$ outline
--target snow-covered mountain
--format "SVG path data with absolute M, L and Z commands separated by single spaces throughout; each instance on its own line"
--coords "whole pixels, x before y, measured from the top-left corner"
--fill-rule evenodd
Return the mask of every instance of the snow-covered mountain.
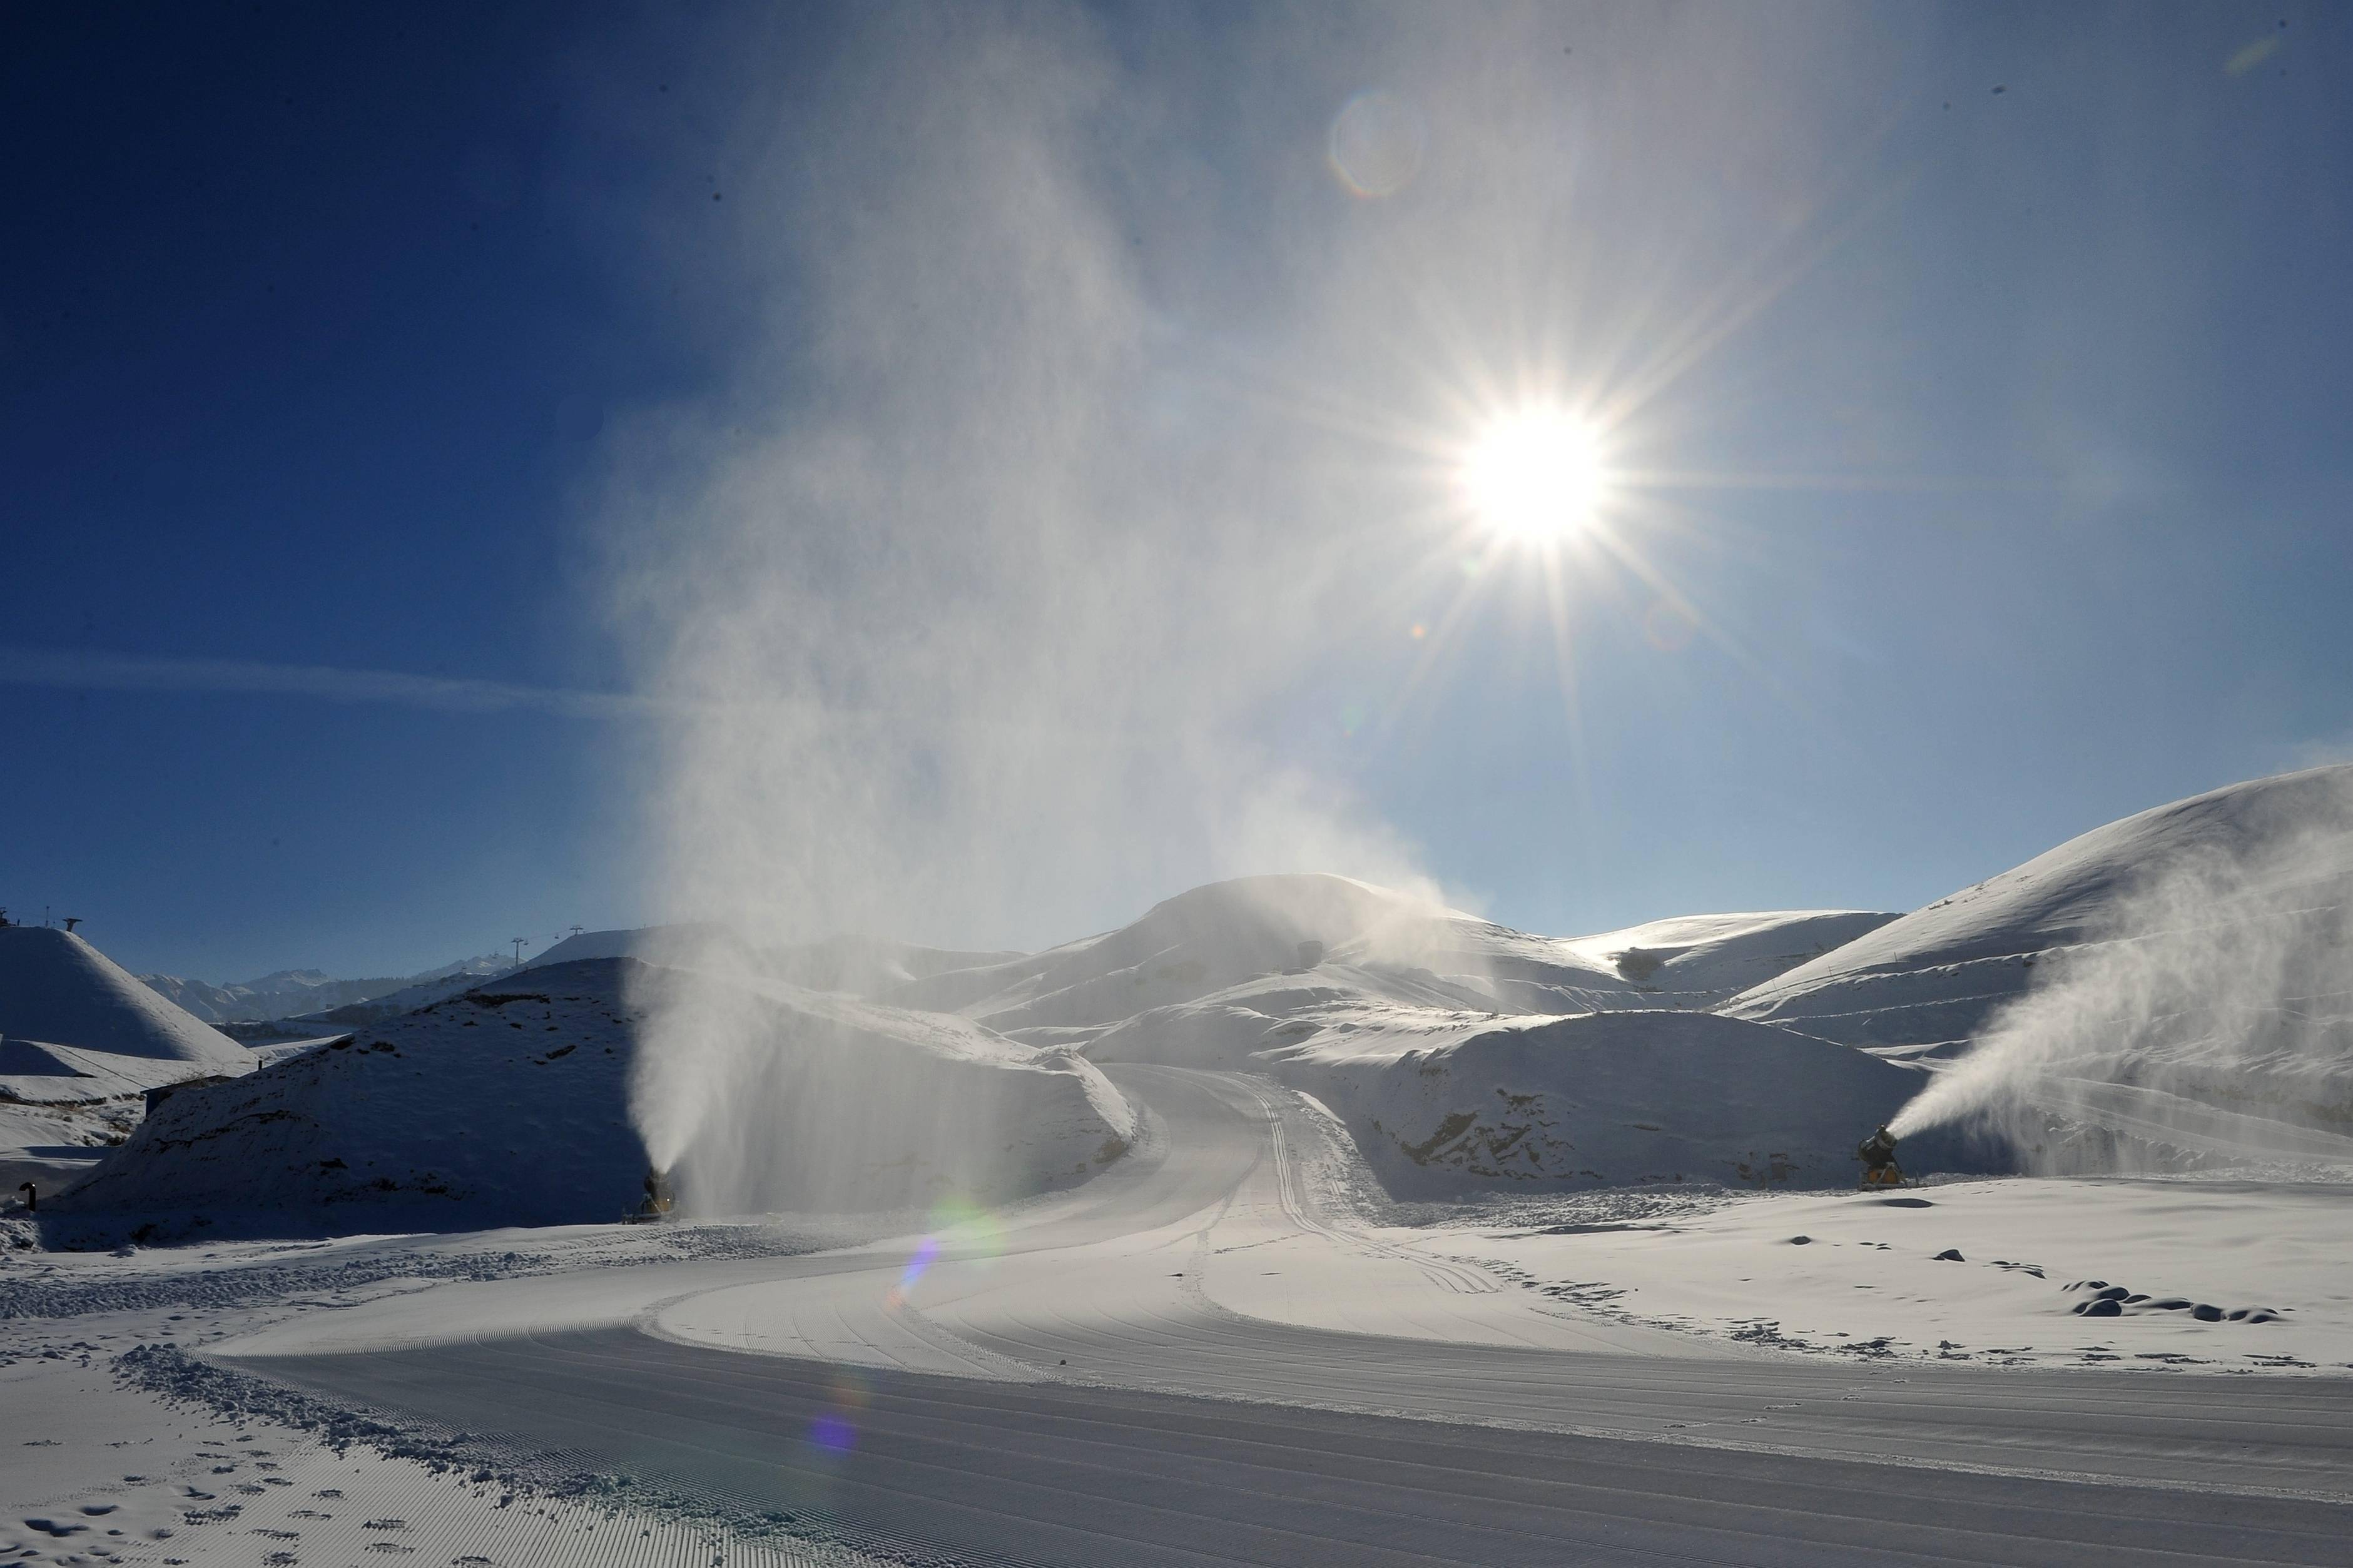
M 156 1083 L 198 1072 L 242 1071 L 249 1063 L 246 1049 L 149 989 L 77 933 L 47 927 L 0 926 L 0 1037 L 157 1064 Z
M 1013 951 L 965 952 L 936 949 L 887 939 L 842 934 L 818 941 L 755 950 L 730 928 L 712 922 L 684 923 L 578 933 L 554 945 L 524 966 L 533 967 L 586 958 L 629 956 L 661 966 L 709 970 L 776 979 L 807 989 L 843 993 L 871 998 L 907 984 L 949 972 L 1005 963 L 1025 956 Z
M 2092 830 L 2016 867 L 1883 925 L 1820 957 L 1756 984 L 1719 1009 L 1728 1016 L 1777 1025 L 1850 1044 L 1903 1054 L 1953 1055 L 1970 1042 L 1998 1011 L 2035 985 L 2041 965 L 2082 961 L 2084 948 L 2145 934 L 2131 928 L 2176 916 L 2134 907 L 2178 871 L 2253 866 L 2280 847 L 2294 846 L 2299 860 L 2288 878 L 2309 885 L 2302 904 L 2341 910 L 2353 897 L 2353 839 L 2343 806 L 2353 792 L 2353 766 L 2316 769 L 2240 784 L 2142 812 Z
M 538 967 L 590 959 L 629 957 L 665 967 L 723 968 L 737 972 L 756 972 L 758 964 L 751 950 L 732 929 L 715 922 L 686 922 L 669 925 L 576 932 L 533 958 L 524 967 Z
M 1564 1014 L 1601 1009 L 1705 1006 L 1895 917 L 1855 911 L 1810 911 L 1700 917 L 1663 921 L 1594 937 L 1558 939 L 1525 933 L 1407 895 L 1335 875 L 1257 876 L 1207 885 L 1166 900 L 1127 927 L 1032 955 L 931 974 L 881 994 L 896 1005 L 959 1013 L 1020 1037 L 1081 1037 L 1157 1007 L 1198 1001 L 1271 975 L 1350 972 L 1348 984 L 1446 1005 L 1513 1013 Z
M 142 974 L 136 978 L 193 1016 L 208 1023 L 261 1022 L 287 1018 L 368 1002 L 405 989 L 456 978 L 469 984 L 512 968 L 512 961 L 498 954 L 464 959 L 415 975 L 361 979 L 337 979 L 317 970 L 283 970 L 252 980 L 221 985 L 166 974 Z
M 1118 931 L 1038 954 L 920 978 L 883 994 L 897 1004 L 955 1011 L 1021 1040 L 1075 1044 L 1092 1059 L 1266 1072 L 1316 1096 L 1339 1113 L 1393 1192 L 1420 1195 L 1465 1188 L 1677 1180 L 1817 1184 L 1851 1178 L 1853 1143 L 1918 1090 L 1921 1075 L 1838 1045 L 1704 1013 L 1758 978 L 1800 964 L 1896 917 L 1856 910 L 1693 916 L 1577 939 L 1538 937 L 1342 877 L 1296 875 L 1243 879 L 1191 889 Z
M 1220 938 L 1290 894 L 1380 917 L 1373 932 L 1343 939 L 1337 958 L 1271 968 L 1097 1028 L 1030 1029 L 1024 1037 L 1083 1036 L 1090 1058 L 1269 1073 L 1333 1110 L 1394 1196 L 1683 1181 L 1822 1186 L 1852 1180 L 1853 1145 L 1921 1089 L 1922 1073 L 1830 1041 L 1704 1012 L 1740 975 L 1797 965 L 1849 933 L 1867 931 L 1894 917 L 1858 912 L 1692 917 L 1574 940 L 1535 937 L 1335 879 L 1285 878 L 1219 884 L 1163 905 L 1121 934 L 1058 952 L 1106 963 L 1173 939 L 1207 973 L 1125 979 L 1118 968 L 1046 992 L 1048 999 L 1201 986 L 1274 952 L 1302 927 L 1275 921 L 1252 947 Z M 1918 1148 L 1946 1169 L 1983 1158 L 1947 1138 Z M 969 1008 L 990 1023 L 1035 1015 L 990 996 Z
M 145 1091 L 166 1085 L 247 1072 L 255 1063 L 247 1049 L 153 993 L 78 934 L 47 927 L 0 925 L 0 1189 L 12 1194 L 21 1181 L 48 1192 L 81 1174 L 96 1151 L 120 1140 L 141 1115 Z
M 337 1229 L 448 1228 L 613 1221 L 638 1202 L 649 1160 L 629 1116 L 629 1086 L 648 997 L 667 983 L 725 987 L 708 973 L 687 977 L 624 957 L 543 965 L 220 1085 L 178 1091 L 58 1207 L 62 1210 L 301 1211 Z M 728 997 L 730 1007 L 755 1010 L 774 1033 L 755 1089 L 776 1097 L 812 1096 L 843 1133 L 818 1145 L 778 1141 L 723 1152 L 769 1208 L 882 1209 L 956 1194 L 1011 1196 L 1078 1179 L 1118 1156 L 1135 1130 L 1133 1113 L 1095 1068 L 1068 1053 L 1025 1048 L 959 1020 L 918 1018 L 777 985 Z M 674 1173 L 688 1202 L 722 1151 L 694 1151 Z M 885 1103 L 857 1088 L 894 1063 L 892 1080 L 908 1089 Z

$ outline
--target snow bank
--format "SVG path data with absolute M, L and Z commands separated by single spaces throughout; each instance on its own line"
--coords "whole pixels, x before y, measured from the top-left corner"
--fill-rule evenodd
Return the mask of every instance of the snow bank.
M 56 1207 L 64 1213 L 105 1210 L 301 1212 L 301 1229 L 441 1229 L 612 1221 L 637 1205 L 649 1161 L 628 1111 L 646 994 L 688 978 L 628 959 L 600 959 L 538 968 L 280 1062 L 231 1083 L 180 1090 L 163 1102 L 118 1152 Z M 758 1096 L 816 1096 L 832 1121 L 858 1130 L 853 1156 L 814 1167 L 790 1144 L 690 1149 L 676 1173 L 685 1203 L 723 1192 L 766 1208 L 885 1209 L 958 1193 L 1001 1197 L 1078 1178 L 1115 1155 L 1134 1131 L 1133 1112 L 1089 1063 L 997 1039 L 962 1020 L 927 1021 L 778 987 L 738 1001 L 768 1021 L 761 1070 L 726 1090 L 749 1108 Z M 860 1092 L 876 1064 L 897 1062 L 917 1092 L 888 1103 Z M 716 1189 L 703 1173 L 749 1161 L 759 1178 L 750 1188 Z

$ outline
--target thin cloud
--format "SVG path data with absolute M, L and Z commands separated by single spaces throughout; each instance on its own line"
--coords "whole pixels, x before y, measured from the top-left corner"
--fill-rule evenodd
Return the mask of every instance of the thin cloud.
M 217 658 L 174 658 L 64 650 L 0 648 L 0 684 L 68 689 L 308 696 L 329 701 L 375 703 L 448 712 L 539 711 L 594 719 L 644 718 L 660 713 L 664 706 L 645 696 L 528 686 L 491 680 L 442 678 L 397 672 Z

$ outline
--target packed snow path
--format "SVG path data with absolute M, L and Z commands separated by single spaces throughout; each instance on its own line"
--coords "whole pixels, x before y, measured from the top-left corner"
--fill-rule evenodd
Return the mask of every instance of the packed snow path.
M 1018 1214 L 991 1243 L 967 1226 L 933 1258 L 905 1244 L 775 1260 L 461 1285 L 308 1319 L 246 1342 L 235 1364 L 340 1397 L 431 1417 L 782 1515 L 824 1537 L 908 1559 L 976 1563 L 2353 1563 L 2353 1384 L 2340 1380 L 2156 1376 L 1806 1362 L 1557 1313 L 1472 1269 L 1390 1248 L 1316 1211 L 1295 1169 L 1307 1111 L 1250 1079 L 1170 1069 L 1119 1068 L 1121 1086 L 1153 1110 L 1158 1131 L 1132 1164 L 1065 1198 Z

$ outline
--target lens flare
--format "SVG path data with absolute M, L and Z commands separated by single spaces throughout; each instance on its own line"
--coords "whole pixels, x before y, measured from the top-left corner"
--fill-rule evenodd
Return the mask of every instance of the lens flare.
M 949 1198 L 935 1205 L 930 1215 L 930 1227 L 914 1247 L 900 1276 L 886 1293 L 886 1305 L 894 1310 L 905 1306 L 914 1287 L 945 1253 L 960 1265 L 987 1268 L 1004 1250 L 1002 1228 L 990 1212 L 963 1198 Z
M 1461 480 L 1465 499 L 1475 517 L 1494 534 L 1523 543 L 1540 545 L 1558 543 L 1589 526 L 1607 494 L 1609 470 L 1599 435 L 1591 423 L 1562 408 L 1541 407 L 1519 411 L 1496 420 L 1475 439 L 1462 461 Z
M 862 1381 L 846 1368 L 837 1372 L 828 1393 L 828 1407 L 812 1417 L 807 1432 L 807 1441 L 815 1447 L 833 1456 L 845 1455 L 855 1447 L 857 1433 L 857 1413 L 869 1404 L 871 1395 Z
M 1392 195 L 1410 182 L 1422 166 L 1427 142 L 1427 128 L 1421 114 L 1410 102 L 1392 93 L 1378 90 L 1363 92 L 1351 99 L 1335 117 L 1328 135 L 1328 157 L 1332 170 L 1347 190 L 1358 197 L 1377 198 Z

